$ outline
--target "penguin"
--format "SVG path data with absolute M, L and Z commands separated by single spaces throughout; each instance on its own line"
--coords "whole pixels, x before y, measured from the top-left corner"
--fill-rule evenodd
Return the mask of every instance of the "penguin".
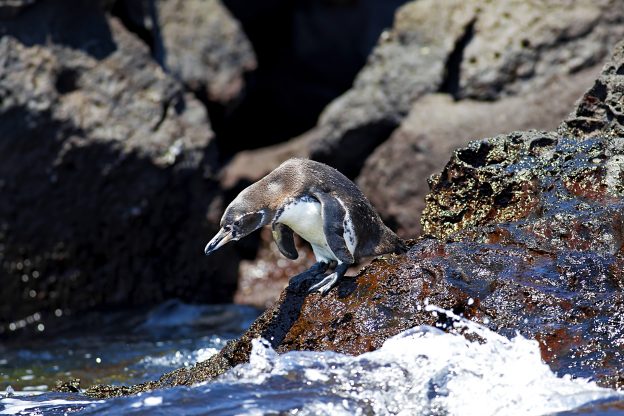
M 322 163 L 306 159 L 295 158 L 287 160 L 270 173 L 245 189 L 227 206 L 220 223 L 221 228 L 205 247 L 205 254 L 209 255 L 230 241 L 235 241 L 266 225 L 271 225 L 273 237 L 281 253 L 286 257 L 295 260 L 298 256 L 294 241 L 294 232 L 310 243 L 317 261 L 304 275 L 321 280 L 308 290 L 325 294 L 342 278 L 349 267 L 362 258 L 391 253 L 404 253 L 407 249 L 405 243 L 385 225 L 371 204 L 356 185 L 336 169 Z M 334 273 L 324 275 L 331 266 Z

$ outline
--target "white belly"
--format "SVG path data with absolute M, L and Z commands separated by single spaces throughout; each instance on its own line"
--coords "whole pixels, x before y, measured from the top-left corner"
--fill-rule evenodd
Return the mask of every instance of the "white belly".
M 330 248 L 325 237 L 320 203 L 312 200 L 298 200 L 286 205 L 276 221 L 285 224 L 297 234 L 310 243 L 318 261 L 339 261 Z

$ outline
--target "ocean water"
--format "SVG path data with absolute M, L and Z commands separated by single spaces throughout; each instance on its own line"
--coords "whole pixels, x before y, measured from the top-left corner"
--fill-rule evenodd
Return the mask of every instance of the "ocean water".
M 279 356 L 265 339 L 254 340 L 250 362 L 234 368 L 216 380 L 190 387 L 175 387 L 134 396 L 104 400 L 91 400 L 83 395 L 21 390 L 12 394 L 0 394 L 0 414 L 23 415 L 172 415 L 266 415 L 521 415 L 574 414 L 585 405 L 583 414 L 621 414 L 624 393 L 600 387 L 588 380 L 557 376 L 542 362 L 537 342 L 518 335 L 510 340 L 474 323 L 457 316 L 453 333 L 427 326 L 415 327 L 387 340 L 380 349 L 354 357 L 338 353 L 294 351 Z M 170 339 L 159 344 L 163 349 L 144 339 L 133 347 L 136 354 L 129 360 L 127 354 L 120 354 L 126 368 L 141 369 L 132 373 L 133 380 L 154 379 L 164 372 L 208 357 L 225 344 L 225 334 L 214 333 L 193 338 L 188 334 L 186 344 Z M 195 313 L 190 305 L 164 308 L 145 322 L 144 330 L 169 320 L 179 327 L 190 316 L 210 315 L 210 310 Z M 231 306 L 230 315 L 238 316 L 241 329 L 252 317 L 255 312 Z M 120 368 L 113 354 L 107 360 L 111 367 Z M 436 307 L 429 306 L 431 313 L 440 313 Z M 470 341 L 460 333 L 469 334 Z

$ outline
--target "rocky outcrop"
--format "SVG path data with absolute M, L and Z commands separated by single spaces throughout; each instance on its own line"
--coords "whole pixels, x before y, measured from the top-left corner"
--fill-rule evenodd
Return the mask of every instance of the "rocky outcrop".
M 240 339 L 229 342 L 221 352 L 204 362 L 166 374 L 158 381 L 130 387 L 93 386 L 87 393 L 96 397 L 108 397 L 156 388 L 191 384 L 211 379 L 248 359 L 252 338 L 265 337 L 278 352 L 294 350 L 331 350 L 354 355 L 379 348 L 387 338 L 413 326 L 425 324 L 447 327 L 451 318 L 442 313 L 431 314 L 424 306 L 431 304 L 461 314 L 509 337 L 517 333 L 538 340 L 543 359 L 556 373 L 595 379 L 599 384 L 620 388 L 624 386 L 624 357 L 621 353 L 624 337 L 624 216 L 624 137 L 613 134 L 619 127 L 620 120 L 590 124 L 606 130 L 594 129 L 585 136 L 574 135 L 569 126 L 577 126 L 572 115 L 556 132 L 517 132 L 478 141 L 456 151 L 442 172 L 432 178 L 422 225 L 428 237 L 410 243 L 408 254 L 377 259 L 357 275 L 345 278 L 325 296 L 306 293 L 309 283 L 289 285 L 275 305 L 267 310 Z M 618 74 L 624 49 L 622 41 L 599 79 L 604 81 L 604 91 L 598 96 L 590 88 L 574 114 L 588 115 L 580 110 L 588 100 L 598 109 L 613 108 L 609 97 L 617 96 L 624 74 Z
M 210 261 L 201 255 L 206 238 L 214 232 L 218 214 L 206 219 L 206 211 L 211 204 L 218 208 L 220 192 L 213 177 L 218 167 L 211 129 L 205 109 L 151 59 L 149 49 L 94 2 L 74 0 L 61 9 L 52 2 L 42 2 L 25 9 L 15 18 L 2 23 L 0 43 L 0 260 L 0 336 L 15 336 L 17 330 L 50 331 L 60 316 L 74 315 L 88 309 L 149 304 L 173 297 L 206 302 L 230 299 L 236 286 L 237 256 L 228 251 Z

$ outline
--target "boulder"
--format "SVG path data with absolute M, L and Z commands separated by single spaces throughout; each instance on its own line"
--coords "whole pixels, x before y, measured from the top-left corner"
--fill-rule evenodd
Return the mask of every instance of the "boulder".
M 0 188 L 0 300 L 0 337 L 15 337 L 18 332 L 48 332 L 66 316 L 93 309 L 128 307 L 153 304 L 175 296 L 190 301 L 216 302 L 231 299 L 236 286 L 237 255 L 228 250 L 209 260 L 202 255 L 202 247 L 216 229 L 221 198 L 215 176 L 218 166 L 212 133 L 205 108 L 152 60 L 149 49 L 116 19 L 110 17 L 94 2 L 74 0 L 60 7 L 52 1 L 33 4 L 15 18 L 2 23 L 0 43 Z
M 578 126 L 572 115 L 556 132 L 516 132 L 474 142 L 456 151 L 441 173 L 433 177 L 422 221 L 426 237 L 411 242 L 408 254 L 376 259 L 357 275 L 345 278 L 326 295 L 306 293 L 310 283 L 289 285 L 277 303 L 258 318 L 241 338 L 229 342 L 218 354 L 205 361 L 164 375 L 160 380 L 131 387 L 94 386 L 86 393 L 99 398 L 134 393 L 155 388 L 190 384 L 212 379 L 248 359 L 253 338 L 263 337 L 280 353 L 292 350 L 333 351 L 357 355 L 380 347 L 387 338 L 416 325 L 436 325 L 447 329 L 452 318 L 445 313 L 428 313 L 426 306 L 432 304 L 470 318 L 507 337 L 518 333 L 539 342 L 542 358 L 556 373 L 594 379 L 602 386 L 624 388 L 624 326 L 620 317 L 624 316 L 624 137 L 612 133 L 621 127 L 621 121 L 598 117 L 617 103 L 609 99 L 619 94 L 624 77 L 620 72 L 624 48 L 622 41 L 600 77 L 602 93 L 587 92 L 574 113 L 588 118 L 588 112 L 581 110 L 589 101 L 598 110 L 595 117 L 604 123 L 591 122 L 592 131 L 583 136 L 568 126 Z

